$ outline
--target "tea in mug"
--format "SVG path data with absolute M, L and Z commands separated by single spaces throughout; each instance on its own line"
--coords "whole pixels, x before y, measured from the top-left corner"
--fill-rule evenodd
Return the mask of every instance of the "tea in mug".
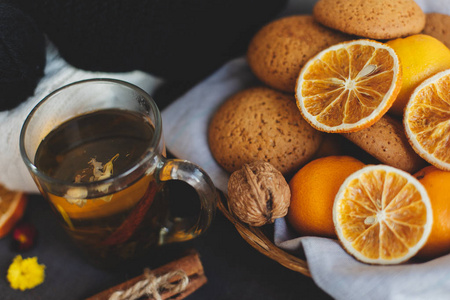
M 79 116 L 65 122 L 52 131 L 41 141 L 35 156 L 35 165 L 45 174 L 53 178 L 73 183 L 80 183 L 80 188 L 69 188 L 64 196 L 54 195 L 49 192 L 40 191 L 47 197 L 65 229 L 81 248 L 86 250 L 89 257 L 98 258 L 98 261 L 113 263 L 134 256 L 150 246 L 158 244 L 162 228 L 168 217 L 168 205 L 163 201 L 164 186 L 161 182 L 157 183 L 151 173 L 135 179 L 133 184 L 121 190 L 108 194 L 108 185 L 105 186 L 102 196 L 97 198 L 88 198 L 82 184 L 101 180 L 116 176 L 128 170 L 138 162 L 150 145 L 155 130 L 150 120 L 137 113 L 115 109 L 108 109 Z

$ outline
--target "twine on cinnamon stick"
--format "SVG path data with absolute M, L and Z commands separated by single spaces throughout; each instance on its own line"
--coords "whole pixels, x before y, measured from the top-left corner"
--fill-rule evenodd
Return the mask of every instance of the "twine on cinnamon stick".
M 151 273 L 149 269 L 145 269 L 144 274 L 145 279 L 139 281 L 131 287 L 125 290 L 120 290 L 113 293 L 109 298 L 109 300 L 131 300 L 138 299 L 144 296 L 151 297 L 156 300 L 162 300 L 161 293 L 163 291 L 167 291 L 176 294 L 183 292 L 189 284 L 189 277 L 182 269 L 169 272 L 160 276 L 156 276 Z M 178 276 L 181 279 L 174 281 Z
M 142 274 L 103 291 L 85 300 L 136 300 L 136 297 L 165 300 L 165 299 L 180 300 L 185 298 L 202 286 L 207 282 L 203 267 L 197 251 L 191 250 L 183 257 L 177 259 L 155 269 L 151 270 L 147 270 Z M 159 294 L 160 299 L 152 287 L 147 287 L 150 281 L 153 284 Z M 150 297 L 145 297 L 147 295 Z

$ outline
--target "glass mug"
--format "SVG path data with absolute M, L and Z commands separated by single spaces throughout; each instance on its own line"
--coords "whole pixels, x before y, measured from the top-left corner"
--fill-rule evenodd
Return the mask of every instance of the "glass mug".
M 113 265 L 146 252 L 148 248 L 172 242 L 189 240 L 204 232 L 209 226 L 214 216 L 218 194 L 211 180 L 203 170 L 188 161 L 165 158 L 165 147 L 160 113 L 154 101 L 146 92 L 131 84 L 113 79 L 91 79 L 77 82 L 61 87 L 44 98 L 31 112 L 25 121 L 20 136 L 20 153 L 41 193 L 48 201 L 67 233 L 92 261 L 103 266 Z M 199 213 L 191 220 L 172 216 L 164 183 L 168 180 L 183 180 L 196 190 L 200 200 Z

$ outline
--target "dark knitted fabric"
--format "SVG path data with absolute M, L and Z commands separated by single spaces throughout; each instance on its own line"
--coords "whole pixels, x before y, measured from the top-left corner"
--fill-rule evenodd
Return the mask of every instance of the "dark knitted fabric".
M 15 0 L 23 10 L 30 14 L 59 50 L 63 58 L 69 63 L 78 68 L 94 71 L 127 71 L 138 69 L 169 80 L 194 80 L 203 77 L 231 58 L 244 53 L 250 38 L 260 27 L 276 15 L 286 5 L 286 0 L 102 0 Z
M 33 95 L 36 86 L 38 82 L 43 75 L 45 66 L 45 39 L 43 33 L 39 30 L 34 21 L 21 10 L 6 3 L 0 3 L 0 111 L 13 108 L 29 96 Z

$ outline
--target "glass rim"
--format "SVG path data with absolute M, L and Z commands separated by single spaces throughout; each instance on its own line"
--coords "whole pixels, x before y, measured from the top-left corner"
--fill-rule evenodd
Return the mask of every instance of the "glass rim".
M 160 143 L 162 135 L 162 121 L 160 112 L 153 98 L 145 91 L 139 87 L 131 83 L 122 80 L 110 78 L 91 78 L 73 82 L 60 87 L 51 92 L 39 101 L 28 114 L 21 128 L 19 139 L 19 148 L 22 159 L 29 170 L 38 177 L 49 183 L 60 186 L 66 186 L 70 188 L 84 187 L 90 190 L 108 184 L 119 181 L 119 186 L 126 182 L 126 177 L 139 169 L 156 155 L 155 151 Z M 71 87 L 87 83 L 102 83 L 113 84 L 126 87 L 137 92 L 146 99 L 155 118 L 154 122 L 155 130 L 154 134 L 149 144 L 149 146 L 141 156 L 141 159 L 134 163 L 131 167 L 120 173 L 105 179 L 91 182 L 83 182 L 77 183 L 55 178 L 44 173 L 31 161 L 25 149 L 25 137 L 28 126 L 34 115 L 40 108 L 43 104 L 56 95 Z M 134 182 L 129 182 L 127 186 Z

